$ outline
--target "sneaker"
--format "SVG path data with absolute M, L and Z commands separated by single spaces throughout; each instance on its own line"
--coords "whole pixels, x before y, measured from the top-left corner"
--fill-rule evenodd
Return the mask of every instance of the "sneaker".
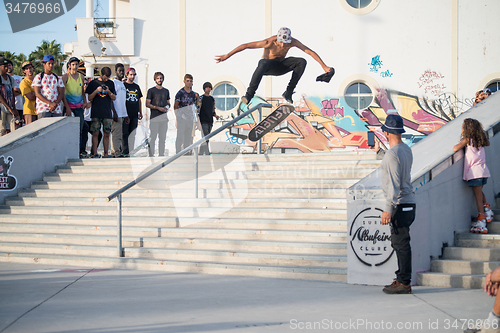
M 101 155 L 100 154 L 96 154 L 91 157 L 92 158 L 101 158 Z
M 488 229 L 486 227 L 486 221 L 482 220 L 484 221 L 478 221 L 476 226 L 474 228 L 474 233 L 477 234 L 486 234 L 488 233 Z
M 492 211 L 489 203 L 486 203 L 484 206 L 484 207 L 486 222 L 488 222 L 488 223 L 492 221 L 494 215 L 493 211 Z
M 488 231 L 486 227 L 486 224 L 485 215 L 480 213 L 478 215 L 478 220 L 477 222 L 473 224 L 473 229 L 470 229 L 475 233 L 480 233 L 484 234 L 488 233 Z
M 282 96 L 288 103 L 293 104 L 292 96 L 293 92 L 291 93 L 290 93 L 286 91 L 282 94 Z
M 391 284 L 383 286 L 385 287 L 383 288 L 389 288 L 390 287 L 397 282 L 397 280 L 395 277 L 393 281 Z
M 411 288 L 410 284 L 406 285 L 402 284 L 396 280 L 389 286 L 384 288 L 383 292 L 387 294 L 411 294 Z

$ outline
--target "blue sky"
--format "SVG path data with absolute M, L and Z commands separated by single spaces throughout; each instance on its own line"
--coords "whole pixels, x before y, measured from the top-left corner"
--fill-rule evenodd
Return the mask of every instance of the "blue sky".
M 79 0 L 78 4 L 70 11 L 63 15 L 53 20 L 39 26 L 16 33 L 12 33 L 9 20 L 4 6 L 0 6 L 0 37 L 1 35 L 0 51 L 10 51 L 18 54 L 23 53 L 27 56 L 41 44 L 43 39 L 50 41 L 55 40 L 60 44 L 63 52 L 63 44 L 69 42 L 77 40 L 77 32 L 75 31 L 76 17 L 86 17 L 86 0 Z M 101 8 L 95 17 L 107 17 L 108 9 L 108 0 L 100 0 Z

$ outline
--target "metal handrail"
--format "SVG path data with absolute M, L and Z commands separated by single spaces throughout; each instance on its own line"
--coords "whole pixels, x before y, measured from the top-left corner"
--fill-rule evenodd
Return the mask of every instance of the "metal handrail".
M 209 139 L 221 132 L 256 110 L 259 109 L 259 121 L 262 117 L 262 108 L 272 108 L 272 105 L 267 103 L 259 103 L 259 104 L 238 116 L 228 123 L 222 126 L 173 156 L 167 159 L 147 172 L 141 175 L 106 198 L 108 202 L 117 197 L 117 243 L 118 257 L 122 257 L 124 256 L 122 244 L 122 194 L 126 191 L 169 164 L 176 160 L 183 155 L 204 143 Z M 198 151 L 195 149 L 195 188 L 195 196 L 198 197 L 197 193 L 198 189 L 197 177 L 198 167 Z M 260 153 L 261 146 L 259 141 L 258 148 Z
M 234 124 L 251 113 L 261 108 L 272 108 L 272 105 L 267 103 L 260 103 L 248 111 L 241 114 L 228 123 L 215 130 L 206 136 L 166 160 L 147 172 L 141 175 L 109 196 L 106 199 L 108 202 L 112 200 L 120 194 L 121 194 L 145 179 L 151 175 L 174 161 L 185 154 L 190 151 L 194 148 L 201 145 L 209 139 L 218 134 L 230 126 Z

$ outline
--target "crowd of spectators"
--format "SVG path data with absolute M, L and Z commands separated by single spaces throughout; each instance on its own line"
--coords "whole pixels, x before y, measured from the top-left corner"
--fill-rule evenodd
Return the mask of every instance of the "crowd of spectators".
M 79 152 L 81 158 L 91 157 L 95 158 L 128 157 L 135 146 L 135 133 L 143 116 L 141 99 L 143 95 L 140 86 L 134 82 L 137 74 L 135 69 L 131 67 L 126 70 L 124 65 L 119 63 L 115 65 L 116 76 L 113 80 L 111 68 L 103 67 L 98 78 L 87 78 L 78 71 L 80 60 L 74 56 L 66 62 L 67 71 L 62 77 L 53 72 L 55 59 L 52 55 L 45 55 L 42 60 L 43 72 L 34 74 L 35 68 L 29 60 L 21 65 L 25 78 L 13 74 L 13 62 L 0 56 L 0 106 L 1 112 L 0 135 L 4 135 L 24 125 L 28 125 L 41 118 L 71 116 L 78 117 L 80 121 L 80 139 Z M 212 97 L 208 98 L 212 85 L 207 81 L 203 87 L 205 93 L 202 98 L 192 90 L 193 76 L 187 73 L 184 79 L 185 86 L 175 95 L 174 108 L 176 123 L 177 132 L 176 145 L 177 152 L 189 146 L 192 142 L 194 132 L 197 128 L 206 136 L 211 130 L 214 117 L 219 118 L 215 113 L 215 104 Z M 150 110 L 149 130 L 151 134 L 147 140 L 149 157 L 155 156 L 155 146 L 158 139 L 158 156 L 164 156 L 170 106 L 170 91 L 163 87 L 164 75 L 158 71 L 154 76 L 155 86 L 147 90 L 146 105 Z M 92 145 L 90 153 L 86 151 L 89 132 L 91 135 Z M 208 142 L 202 149 L 204 154 L 209 154 Z M 98 148 L 102 142 L 103 154 L 98 154 Z

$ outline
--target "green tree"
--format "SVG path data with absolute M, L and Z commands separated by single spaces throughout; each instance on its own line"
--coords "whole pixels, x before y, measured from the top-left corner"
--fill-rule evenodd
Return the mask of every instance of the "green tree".
M 62 74 L 62 64 L 67 57 L 67 55 L 63 54 L 61 50 L 61 45 L 54 40 L 50 42 L 46 40 L 43 40 L 41 45 L 37 47 L 35 51 L 30 54 L 29 58 L 34 60 L 35 68 L 37 73 L 43 70 L 43 68 L 40 63 L 45 55 L 49 55 L 49 54 L 53 56 L 55 60 L 54 65 L 54 72 L 58 74 Z M 36 65 L 40 64 L 40 67 Z

